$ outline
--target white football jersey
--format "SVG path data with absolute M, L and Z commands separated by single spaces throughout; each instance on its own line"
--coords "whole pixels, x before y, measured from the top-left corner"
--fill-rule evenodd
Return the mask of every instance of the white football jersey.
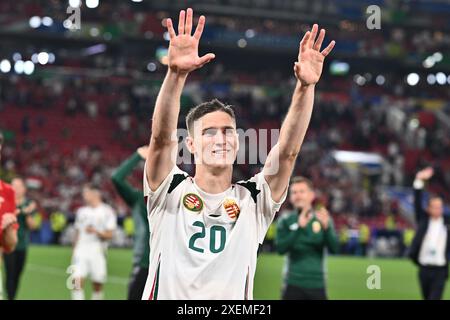
M 253 298 L 253 281 L 256 269 L 257 251 L 276 213 L 286 198 L 287 186 L 281 201 L 277 203 L 272 200 L 270 188 L 261 171 L 249 180 L 236 183 L 223 193 L 217 194 L 209 194 L 201 190 L 187 173 L 175 166 L 155 192 L 150 189 L 144 171 L 144 194 L 147 198 L 147 205 L 150 233 L 150 263 L 148 276 L 142 299 L 232 299 L 241 300 Z
M 105 244 L 99 237 L 91 233 L 86 232 L 86 227 L 91 226 L 101 232 L 108 230 L 116 230 L 117 219 L 112 208 L 108 204 L 103 203 L 96 207 L 85 206 L 78 209 L 76 214 L 75 227 L 78 232 L 77 248 L 88 248 L 101 247 Z

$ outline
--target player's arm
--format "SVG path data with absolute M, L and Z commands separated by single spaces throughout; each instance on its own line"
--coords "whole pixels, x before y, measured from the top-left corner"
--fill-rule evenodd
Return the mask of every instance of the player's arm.
M 148 151 L 148 146 L 141 147 L 120 165 L 113 173 L 111 179 L 117 191 L 128 206 L 132 207 L 137 201 L 142 200 L 142 194 L 130 184 L 127 180 L 127 178 L 133 171 L 142 159 L 146 159 Z
M 315 85 L 319 80 L 321 75 L 325 57 L 330 53 L 334 46 L 335 42 L 333 40 L 324 50 L 319 51 L 325 36 L 325 31 L 323 28 L 318 35 L 318 27 L 316 23 L 311 30 L 305 34 L 300 44 L 298 59 L 294 66 L 294 70 L 297 82 L 289 109 L 285 119 L 282 125 L 278 142 L 273 148 L 269 154 L 264 169 L 264 175 L 270 187 L 273 200 L 276 202 L 280 201 L 287 187 L 297 157 L 302 145 L 310 120 L 313 108 Z
M 196 69 L 200 68 L 214 58 L 214 54 L 209 53 L 199 58 L 198 51 L 199 42 L 205 23 L 205 16 L 200 17 L 194 34 L 191 37 L 193 21 L 193 11 L 189 8 L 186 12 L 182 9 L 179 16 L 178 35 L 175 32 L 171 18 L 166 20 L 170 41 L 168 53 L 168 70 L 157 98 L 155 108 L 153 115 L 152 128 L 146 165 L 146 173 L 150 189 L 154 191 L 159 187 L 175 165 L 175 155 L 174 149 L 177 145 L 176 132 L 180 107 L 181 94 L 188 74 Z
M 422 206 L 422 199 L 423 189 L 426 181 L 430 179 L 434 175 L 434 171 L 432 167 L 428 167 L 424 169 L 417 172 L 413 185 L 414 193 L 414 200 L 415 218 L 417 223 L 424 218 L 426 218 L 427 215 L 425 211 Z
M 102 230 L 97 229 L 91 226 L 90 226 L 85 230 L 89 233 L 93 233 L 99 238 L 103 241 L 107 241 L 112 239 L 114 235 L 115 230 L 117 227 L 117 218 L 115 214 L 112 209 L 108 209 L 107 215 L 107 219 L 105 223 L 104 228 L 102 228 Z
M 23 211 L 24 212 L 26 216 L 25 221 L 28 229 L 31 230 L 35 230 L 37 226 L 35 221 L 33 217 L 33 215 L 36 211 L 37 205 L 35 201 L 31 201 L 29 204 Z
M 7 213 L 2 215 L 1 224 L 0 226 L 2 230 L 2 237 L 1 242 L 5 252 L 8 253 L 14 251 L 18 241 L 17 234 L 17 229 L 13 226 L 17 223 L 16 215 L 12 213 Z
M 106 241 L 107 240 L 111 240 L 113 238 L 114 230 L 106 230 L 104 231 L 96 231 L 97 236 L 102 240 Z
M 297 242 L 298 237 L 300 233 L 298 224 L 288 225 L 288 221 L 284 218 L 280 218 L 277 224 L 277 230 L 275 240 L 275 245 L 276 251 L 280 254 L 284 254 L 290 251 L 294 247 Z

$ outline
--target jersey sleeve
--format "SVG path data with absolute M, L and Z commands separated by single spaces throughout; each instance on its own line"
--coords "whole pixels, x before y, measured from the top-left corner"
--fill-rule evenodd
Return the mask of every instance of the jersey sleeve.
M 107 213 L 105 224 L 105 230 L 115 230 L 117 226 L 117 218 L 112 208 L 108 206 Z
M 188 177 L 187 173 L 178 168 L 175 164 L 174 166 L 167 176 L 158 188 L 154 191 L 151 190 L 148 182 L 146 172 L 147 166 L 144 167 L 143 184 L 144 196 L 147 200 L 147 208 L 149 217 L 153 215 L 160 210 L 157 208 L 162 208 L 168 200 L 169 195 L 173 190 L 173 188 L 177 186 Z
M 74 226 L 75 230 L 80 231 L 82 226 L 81 227 L 82 215 L 82 211 L 80 207 L 76 212 L 75 215 L 75 221 Z
M 258 240 L 260 244 L 262 244 L 268 229 L 274 218 L 276 213 L 280 208 L 286 199 L 288 187 L 286 184 L 286 189 L 283 194 L 280 201 L 276 202 L 273 200 L 270 187 L 262 171 L 253 177 L 249 181 L 256 183 L 256 216 L 257 230 Z

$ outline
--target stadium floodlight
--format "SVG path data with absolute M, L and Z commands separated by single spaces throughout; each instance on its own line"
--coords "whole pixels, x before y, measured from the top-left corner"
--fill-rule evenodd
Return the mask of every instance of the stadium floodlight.
M 362 76 L 358 74 L 356 74 L 353 78 L 356 84 L 360 86 L 362 86 L 366 83 L 366 79 Z
M 330 73 L 333 75 L 346 75 L 349 71 L 349 65 L 347 62 L 337 61 L 339 60 L 335 60 L 330 63 Z
M 416 118 L 414 118 L 410 120 L 409 125 L 410 129 L 412 129 L 413 130 L 418 128 L 420 124 L 419 120 Z
M 35 66 L 33 62 L 29 60 L 24 62 L 23 71 L 26 75 L 30 75 L 34 72 L 35 68 Z
M 12 57 L 13 59 L 13 61 L 17 61 L 22 60 L 22 55 L 20 53 L 16 52 L 15 52 Z
M 157 67 L 155 63 L 151 62 L 147 64 L 147 70 L 151 72 L 157 71 L 156 70 Z
M 446 75 L 442 72 L 438 72 L 436 75 L 436 79 L 437 83 L 441 85 L 445 85 L 447 78 L 446 80 Z
M 416 73 L 409 73 L 411 74 L 408 74 L 406 81 L 407 80 L 408 85 L 413 86 L 417 85 L 420 79 L 420 76 Z
M 24 70 L 24 61 L 20 60 L 19 60 L 15 62 L 14 67 L 14 71 L 18 74 L 22 74 Z
M 369 152 L 349 151 L 338 150 L 332 152 L 333 157 L 339 162 L 348 163 L 374 164 L 379 164 L 383 163 L 383 157 L 376 153 Z
M 41 65 L 44 65 L 48 63 L 49 59 L 49 54 L 46 52 L 40 52 L 37 57 L 38 61 Z
M 440 52 L 435 52 L 432 57 L 433 57 L 433 58 L 435 62 L 439 62 L 442 61 L 443 57 L 443 54 Z
M 246 29 L 245 35 L 247 38 L 251 38 L 255 37 L 256 33 L 253 29 L 248 29 L 247 31 Z
M 98 28 L 94 27 L 92 27 L 89 32 L 89 33 L 92 37 L 96 37 L 99 36 L 100 32 L 100 30 Z
M 378 85 L 382 86 L 385 82 L 385 77 L 382 75 L 378 75 L 375 80 Z
M 9 60 L 5 59 L 0 62 L 0 71 L 3 73 L 8 73 L 11 69 L 11 64 Z
M 51 53 L 49 53 L 48 63 L 49 62 L 51 64 L 53 64 L 55 61 L 55 54 Z
M 423 62 L 423 66 L 426 68 L 430 68 L 434 66 L 435 64 L 435 58 L 434 60 L 433 56 L 430 56 L 426 58 Z
M 86 6 L 89 8 L 94 8 L 98 7 L 99 3 L 99 0 L 86 0 Z
M 29 19 L 29 24 L 31 28 L 35 29 L 39 27 L 40 27 L 41 23 L 42 22 L 40 17 L 36 16 L 34 16 Z
M 434 74 L 430 74 L 427 76 L 427 80 L 428 84 L 432 85 L 436 83 L 436 76 Z
M 238 47 L 243 48 L 247 46 L 247 42 L 246 40 L 242 38 L 243 39 L 239 39 L 237 43 Z
M 49 26 L 53 25 L 53 19 L 51 17 L 45 16 L 47 17 L 43 17 L 42 20 L 42 24 L 47 27 L 51 27 Z
M 73 8 L 77 8 L 81 6 L 81 0 L 69 0 L 69 6 Z
M 450 75 L 448 75 L 447 79 L 447 83 L 450 84 Z
M 31 56 L 31 61 L 36 64 L 37 62 L 38 64 L 38 55 L 39 54 L 35 53 Z
M 132 2 L 137 2 L 135 3 L 142 2 L 142 0 L 141 0 L 132 0 Z

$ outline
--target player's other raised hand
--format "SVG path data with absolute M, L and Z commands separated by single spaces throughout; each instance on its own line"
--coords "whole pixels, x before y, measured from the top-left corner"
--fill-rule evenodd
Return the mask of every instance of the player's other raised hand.
M 168 64 L 170 69 L 175 72 L 182 74 L 186 74 L 201 67 L 216 57 L 211 52 L 199 58 L 198 51 L 199 42 L 205 25 L 205 18 L 203 15 L 199 18 L 197 26 L 193 35 L 192 36 L 193 18 L 193 10 L 189 7 L 187 11 L 181 10 L 179 15 L 178 32 L 178 36 L 175 32 L 172 21 L 169 17 L 166 21 L 168 32 L 170 37 L 170 41 L 168 53 Z
M 307 32 L 306 33 L 300 43 L 298 58 L 298 60 L 294 65 L 294 71 L 296 78 L 300 81 L 302 85 L 311 85 L 315 84 L 319 81 L 322 71 L 325 58 L 332 50 L 335 44 L 334 40 L 324 49 L 320 51 L 325 35 L 325 29 L 321 29 L 318 34 L 318 24 L 314 24 L 312 30 Z
M 431 167 L 427 167 L 417 172 L 416 177 L 416 179 L 421 180 L 423 181 L 428 180 L 433 176 L 434 172 L 433 168 Z

